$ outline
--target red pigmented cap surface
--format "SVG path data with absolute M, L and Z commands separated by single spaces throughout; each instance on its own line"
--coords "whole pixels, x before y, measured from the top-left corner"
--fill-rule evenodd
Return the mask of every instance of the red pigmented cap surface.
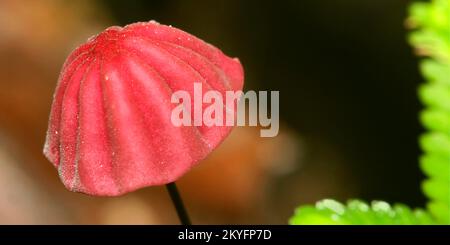
M 203 93 L 212 90 L 219 91 L 224 97 L 227 90 L 241 90 L 243 85 L 243 70 L 239 61 L 225 55 L 217 48 L 181 30 L 153 22 L 131 24 L 125 27 L 112 27 L 92 38 L 72 52 L 63 66 L 54 96 L 44 151 L 45 156 L 57 167 L 62 182 L 69 190 L 103 196 L 117 196 L 146 186 L 167 184 L 176 180 L 217 147 L 233 128 L 225 126 L 174 126 L 171 121 L 172 109 L 178 105 L 170 102 L 173 91 L 184 90 L 193 95 L 193 82 L 202 82 Z

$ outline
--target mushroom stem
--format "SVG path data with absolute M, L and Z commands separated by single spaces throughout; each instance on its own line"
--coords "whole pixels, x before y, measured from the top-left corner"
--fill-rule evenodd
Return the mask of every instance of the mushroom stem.
M 172 201 L 175 207 L 180 221 L 182 225 L 191 225 L 191 223 L 187 212 L 184 206 L 183 202 L 176 186 L 175 182 L 171 182 L 173 183 L 166 184 L 167 189 L 170 195 Z

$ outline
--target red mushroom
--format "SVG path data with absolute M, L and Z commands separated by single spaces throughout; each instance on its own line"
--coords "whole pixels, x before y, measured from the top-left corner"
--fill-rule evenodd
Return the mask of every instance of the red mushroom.
M 193 82 L 202 82 L 203 94 L 212 89 L 224 94 L 229 90 L 234 91 L 241 90 L 243 86 L 243 69 L 238 59 L 228 57 L 217 48 L 187 33 L 175 28 L 151 21 L 133 24 L 123 27 L 110 27 L 73 51 L 67 59 L 62 69 L 54 96 L 44 150 L 44 154 L 55 166 L 63 183 L 69 190 L 99 196 L 116 196 L 147 186 L 168 184 L 176 180 L 204 158 L 220 144 L 233 128 L 228 126 L 176 126 L 171 123 L 171 111 L 176 105 L 171 103 L 171 96 L 174 91 L 183 90 L 193 93 Z

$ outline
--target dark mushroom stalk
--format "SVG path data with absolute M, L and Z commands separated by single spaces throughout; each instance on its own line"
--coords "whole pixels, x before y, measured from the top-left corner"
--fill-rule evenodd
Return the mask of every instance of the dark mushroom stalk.
M 166 187 L 176 210 L 180 221 L 182 225 L 191 225 L 191 222 L 183 202 L 182 200 L 175 182 L 171 182 L 173 183 L 166 184 Z

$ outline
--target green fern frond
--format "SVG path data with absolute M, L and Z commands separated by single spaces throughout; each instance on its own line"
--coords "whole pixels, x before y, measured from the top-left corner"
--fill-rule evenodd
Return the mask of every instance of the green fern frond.
M 374 201 L 371 205 L 357 200 L 349 201 L 346 206 L 336 201 L 328 199 L 319 202 L 314 206 L 303 206 L 296 209 L 293 217 L 289 220 L 290 224 L 403 224 L 450 224 L 450 91 L 450 0 L 433 0 L 429 2 L 418 2 L 411 5 L 410 10 L 410 16 L 406 22 L 411 27 L 416 29 L 409 35 L 409 41 L 415 48 L 418 54 L 428 57 L 421 61 L 420 69 L 427 82 L 419 88 L 419 96 L 425 107 L 420 116 L 421 122 L 428 131 L 420 137 L 420 144 L 424 153 L 420 160 L 420 167 L 429 178 L 422 183 L 423 190 L 429 199 L 427 206 L 429 213 L 420 209 L 412 210 L 403 204 L 397 204 L 392 207 L 387 203 L 382 201 Z
M 326 199 L 319 202 L 314 206 L 304 206 L 297 208 L 294 215 L 288 222 L 293 225 L 314 224 L 352 225 L 351 224 L 371 225 L 375 224 L 380 225 L 384 224 L 389 225 L 433 224 L 433 220 L 427 213 L 422 210 L 412 210 L 405 205 L 399 204 L 392 206 L 385 202 L 381 201 L 373 201 L 370 205 L 364 202 L 357 200 L 352 200 L 348 202 L 346 206 L 334 200 Z
M 429 178 L 422 183 L 423 190 L 426 195 L 430 199 L 427 208 L 438 221 L 442 223 L 450 223 L 450 118 L 450 0 L 435 0 L 429 3 L 416 3 L 411 6 L 410 11 L 410 17 L 407 22 L 416 29 L 409 37 L 410 42 L 420 54 L 428 57 L 421 62 L 421 70 L 427 82 L 419 88 L 419 97 L 426 107 L 421 113 L 421 122 L 428 131 L 420 139 L 420 144 L 425 154 L 420 159 L 421 168 Z

